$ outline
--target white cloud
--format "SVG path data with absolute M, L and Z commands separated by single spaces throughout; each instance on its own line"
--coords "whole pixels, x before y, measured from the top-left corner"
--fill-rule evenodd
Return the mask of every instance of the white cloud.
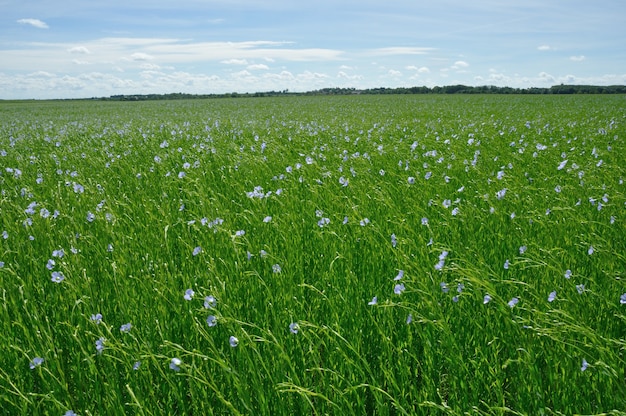
M 30 25 L 37 28 L 42 29 L 48 29 L 49 27 L 46 23 L 38 19 L 28 18 L 24 19 L 21 19 L 17 20 L 17 23 Z
M 87 65 L 90 63 L 87 61 L 77 59 L 73 59 L 72 62 L 78 65 Z
M 389 75 L 394 77 L 398 77 L 402 76 L 402 74 L 401 72 L 396 70 L 390 69 L 388 72 Z
M 541 51 L 546 51 L 554 49 L 551 46 L 547 45 L 541 45 L 536 48 Z
M 451 69 L 456 70 L 461 70 L 465 68 L 469 67 L 469 65 L 467 62 L 463 61 L 457 61 L 452 65 Z
M 539 74 L 539 78 L 543 81 L 551 83 L 554 83 L 555 81 L 555 77 L 545 72 L 540 72 Z
M 429 68 L 424 66 L 420 67 L 418 67 L 414 65 L 409 65 L 411 66 L 407 66 L 404 68 L 411 71 L 415 71 L 419 73 L 428 73 L 430 72 Z
M 380 55 L 384 56 L 391 55 L 421 55 L 426 54 L 435 50 L 434 48 L 426 47 L 385 47 L 371 50 L 369 54 L 376 55 Z
M 571 56 L 569 59 L 573 61 L 578 62 L 585 60 L 587 58 L 583 55 L 579 55 L 581 56 Z
M 145 64 L 141 64 L 140 67 L 143 70 L 157 70 L 161 69 L 161 66 L 155 64 L 149 63 L 143 63 Z
M 91 53 L 89 49 L 83 46 L 75 46 L 77 47 L 72 47 L 66 50 L 70 53 L 75 54 L 89 54 Z
M 221 61 L 220 63 L 224 64 L 235 65 L 248 65 L 248 61 L 245 59 L 238 59 L 232 58 L 234 59 L 229 59 Z
M 254 64 L 247 66 L 247 69 L 250 70 L 269 70 L 269 68 L 267 65 L 263 64 Z
M 133 53 L 130 58 L 134 61 L 143 61 L 152 60 L 153 58 L 154 57 L 146 53 L 138 52 L 137 53 Z
M 360 75 L 350 75 L 343 71 L 339 71 L 337 74 L 337 78 L 341 79 L 352 80 L 361 80 L 364 78 Z

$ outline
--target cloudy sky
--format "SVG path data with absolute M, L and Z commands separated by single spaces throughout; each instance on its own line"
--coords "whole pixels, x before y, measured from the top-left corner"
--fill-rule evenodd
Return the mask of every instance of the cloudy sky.
M 308 2 L 296 0 L 117 0 L 97 1 L 75 0 L 0 0 L 0 98 L 68 98 L 134 94 L 179 92 L 200 93 L 247 92 L 277 90 L 304 91 L 328 87 L 352 87 L 357 88 L 463 84 L 523 87 L 540 87 L 563 83 L 608 85 L 626 83 L 626 0 L 359 0 L 319 0 Z

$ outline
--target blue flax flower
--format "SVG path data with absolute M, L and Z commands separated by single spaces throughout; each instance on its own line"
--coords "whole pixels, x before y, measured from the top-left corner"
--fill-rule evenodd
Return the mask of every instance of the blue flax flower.
M 394 287 L 394 293 L 397 295 L 401 295 L 405 288 L 404 284 L 396 284 Z
M 556 291 L 552 291 L 549 295 L 548 300 L 548 302 L 553 302 L 556 298 Z
M 215 308 L 217 304 L 217 301 L 215 297 L 211 295 L 207 296 L 206 296 L 204 300 L 204 307 L 207 309 Z
M 588 362 L 583 358 L 582 360 L 581 371 L 584 372 L 588 367 Z
M 102 337 L 95 341 L 96 349 L 98 354 L 101 354 L 105 347 L 104 346 L 105 342 L 106 342 L 105 338 Z
M 36 357 L 29 363 L 30 369 L 34 369 L 39 366 L 44 362 L 44 359 L 40 357 Z
M 120 328 L 120 331 L 123 333 L 129 333 L 132 327 L 131 323 L 125 323 L 127 324 L 123 324 Z
M 98 313 L 96 314 L 92 314 L 90 319 L 96 323 L 96 324 L 100 324 L 102 321 L 102 314 Z
M 172 358 L 169 365 L 169 368 L 174 371 L 180 371 L 180 366 L 182 363 L 182 361 L 178 358 Z
M 234 336 L 230 336 L 229 341 L 229 345 L 233 348 L 237 347 L 239 342 L 238 338 L 237 338 Z

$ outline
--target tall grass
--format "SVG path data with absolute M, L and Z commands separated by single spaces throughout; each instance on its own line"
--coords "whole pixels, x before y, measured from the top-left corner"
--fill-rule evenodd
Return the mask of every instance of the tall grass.
M 4 414 L 192 414 L 525 414 L 622 413 L 626 407 L 626 309 L 625 144 L 626 102 L 623 96 L 526 97 L 522 96 L 358 96 L 350 97 L 305 97 L 133 103 L 85 102 L 0 103 L 0 329 L 0 408 Z

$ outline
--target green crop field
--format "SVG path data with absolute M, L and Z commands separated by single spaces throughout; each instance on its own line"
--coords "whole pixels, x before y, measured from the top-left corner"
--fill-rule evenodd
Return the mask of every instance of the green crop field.
M 369 96 L 252 98 L 148 102 L 0 102 L 0 413 L 10 415 L 192 415 L 250 415 L 577 414 L 626 414 L 626 96 Z

